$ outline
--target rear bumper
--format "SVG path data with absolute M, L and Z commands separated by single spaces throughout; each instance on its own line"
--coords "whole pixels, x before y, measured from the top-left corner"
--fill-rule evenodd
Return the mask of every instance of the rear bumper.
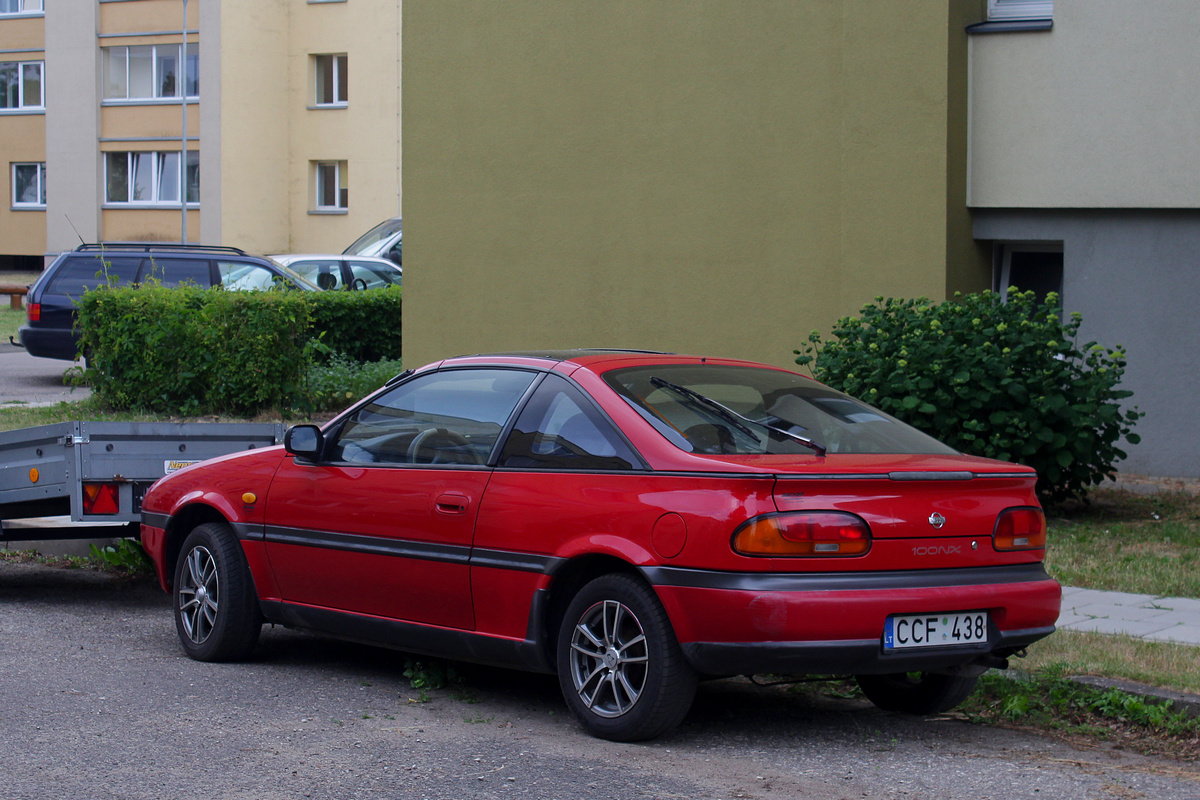
M 23 326 L 18 329 L 18 338 L 29 354 L 39 357 L 59 359 L 74 361 L 78 353 L 78 337 L 71 329 L 49 328 L 37 328 L 29 326 Z
M 1061 586 L 1046 574 L 1041 564 L 982 568 L 874 573 L 762 575 L 657 568 L 645 571 L 668 612 L 686 658 L 703 674 L 721 675 L 765 673 L 816 674 L 855 674 L 950 670 L 988 666 L 1053 632 L 1060 608 Z M 977 644 L 890 651 L 883 650 L 884 623 L 890 615 L 988 611 L 988 639 Z

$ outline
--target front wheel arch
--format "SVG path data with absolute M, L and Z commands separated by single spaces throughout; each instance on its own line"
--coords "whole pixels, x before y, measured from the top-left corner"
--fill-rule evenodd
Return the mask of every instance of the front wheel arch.
M 171 591 L 174 587 L 175 569 L 184 541 L 192 531 L 201 525 L 211 523 L 230 525 L 228 519 L 212 506 L 201 503 L 196 503 L 177 510 L 171 517 L 166 530 L 166 539 L 163 551 L 164 572 L 167 583 L 166 590 Z

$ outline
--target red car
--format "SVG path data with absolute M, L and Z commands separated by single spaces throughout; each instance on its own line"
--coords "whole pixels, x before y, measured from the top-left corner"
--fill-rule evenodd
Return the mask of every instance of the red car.
M 589 733 L 628 742 L 660 735 L 682 721 L 701 677 L 760 673 L 855 675 L 866 697 L 882 708 L 920 714 L 947 710 L 969 695 L 979 675 L 1054 630 L 1062 589 L 1043 569 L 1046 529 L 1031 468 L 961 454 L 881 412 L 794 372 L 745 361 L 636 352 L 572 351 L 453 358 L 405 373 L 325 426 L 295 425 L 281 446 L 209 460 L 160 479 L 144 498 L 141 536 L 165 590 L 173 593 L 178 634 L 188 656 L 214 662 L 248 656 L 264 621 L 441 657 L 557 674 L 568 705 Z

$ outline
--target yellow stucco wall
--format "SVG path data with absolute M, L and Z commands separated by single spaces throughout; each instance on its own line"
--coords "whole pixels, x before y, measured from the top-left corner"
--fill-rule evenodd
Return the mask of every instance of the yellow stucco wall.
M 13 163 L 43 163 L 46 159 L 45 114 L 15 114 L 0 115 L 0 168 L 5 172 L 1 183 L 5 193 L 0 204 L 0 254 L 41 255 L 46 249 L 45 210 L 13 209 Z M 4 19 L 3 49 L 13 51 L 0 56 L 0 61 L 44 61 L 44 23 L 41 17 Z
M 400 0 L 378 0 L 372 3 L 319 3 L 293 9 L 291 16 L 291 45 L 289 55 L 290 112 L 289 117 L 291 162 L 288 183 L 291 252 L 339 252 L 380 221 L 399 214 Z M 315 80 L 312 59 L 313 54 L 348 54 L 348 107 L 335 109 L 313 109 Z M 349 168 L 346 184 L 350 201 L 345 214 L 310 214 L 315 204 L 313 161 L 346 161 Z
M 205 114 L 212 113 L 214 103 L 219 105 L 218 142 L 201 135 L 201 202 L 205 214 L 220 214 L 220 241 L 205 238 L 206 243 L 237 246 L 252 252 L 277 252 L 286 244 L 288 221 L 288 140 L 286 120 L 292 98 L 289 90 L 287 64 L 289 3 L 272 0 L 248 3 L 221 2 L 219 10 L 219 31 L 201 29 L 201 60 L 206 59 L 205 42 L 217 35 L 219 59 L 219 86 L 210 88 L 204 84 L 205 68 L 202 64 L 201 103 Z
M 168 30 L 179 30 L 183 20 L 183 5 L 181 0 L 139 0 L 139 2 L 102 3 L 100 7 L 100 32 L 106 34 L 141 33 Z M 188 7 L 188 28 L 194 30 L 198 24 L 200 0 L 190 0 Z
M 787 365 L 807 333 L 857 309 L 875 295 L 943 297 L 947 280 L 947 252 L 961 252 L 970 230 L 947 225 L 950 136 L 963 136 L 948 120 L 962 98 L 949 96 L 953 64 L 956 15 L 977 13 L 980 3 L 951 0 L 918 3 L 683 0 L 566 1 L 406 0 L 404 7 L 405 360 L 411 365 L 451 354 L 514 348 L 621 346 L 749 357 Z
M 202 189 L 204 212 L 220 214 L 220 243 L 258 252 L 340 252 L 371 226 L 399 212 L 399 50 L 400 0 L 336 3 L 308 3 L 298 0 L 221 4 L 219 15 L 220 86 L 218 96 L 201 86 L 204 106 L 219 102 L 219 181 L 213 181 L 215 197 Z M 349 58 L 349 103 L 345 109 L 314 109 L 313 54 L 344 54 Z M 349 206 L 344 214 L 314 214 L 313 164 L 318 161 L 347 161 Z M 204 138 L 204 149 L 213 147 L 212 139 Z M 203 175 L 212 174 L 204 160 Z
M 23 115 L 0 118 L 0 153 L 4 154 L 0 167 L 3 171 L 3 201 L 0 205 L 0 253 L 8 254 L 39 255 L 44 252 L 46 245 L 45 210 L 13 209 L 13 169 L 11 165 L 15 163 L 36 163 L 45 161 L 45 115 Z

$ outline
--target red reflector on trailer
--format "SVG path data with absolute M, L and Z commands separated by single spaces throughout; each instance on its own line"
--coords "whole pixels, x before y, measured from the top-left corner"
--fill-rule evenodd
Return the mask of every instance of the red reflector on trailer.
M 84 483 L 82 487 L 83 491 L 83 513 L 89 515 L 114 515 L 119 513 L 119 496 L 118 485 L 114 483 Z

